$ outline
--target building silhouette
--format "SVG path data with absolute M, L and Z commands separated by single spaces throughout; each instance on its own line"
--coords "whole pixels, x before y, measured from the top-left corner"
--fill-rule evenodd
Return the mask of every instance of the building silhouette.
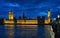
M 2 18 L 0 18 L 0 25 L 4 25 L 4 19 Z
M 21 19 L 21 16 L 19 16 L 19 19 Z
M 55 37 L 56 38 L 60 38 L 60 17 L 57 17 L 56 20 L 53 21 L 52 24 L 53 31 L 55 34 L 54 38 Z

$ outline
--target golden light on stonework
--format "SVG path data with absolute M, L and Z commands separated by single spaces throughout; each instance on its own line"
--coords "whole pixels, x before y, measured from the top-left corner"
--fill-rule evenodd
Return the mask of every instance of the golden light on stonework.
M 45 24 L 49 24 L 50 22 L 50 10 L 48 10 L 48 18 L 49 19 L 45 20 Z
M 17 25 L 18 23 L 23 24 L 38 24 L 38 20 L 17 20 Z
M 9 19 L 14 19 L 14 17 L 13 12 L 9 12 Z

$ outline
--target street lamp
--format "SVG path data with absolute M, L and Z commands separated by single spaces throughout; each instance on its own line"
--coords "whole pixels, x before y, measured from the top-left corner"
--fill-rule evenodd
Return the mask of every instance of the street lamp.
M 58 15 L 58 18 L 60 18 L 60 15 Z

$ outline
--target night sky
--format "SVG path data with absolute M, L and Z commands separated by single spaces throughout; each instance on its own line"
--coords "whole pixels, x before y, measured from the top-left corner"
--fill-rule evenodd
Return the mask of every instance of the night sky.
M 0 18 L 7 18 L 8 16 L 8 12 L 12 10 L 14 13 L 14 15 L 17 19 L 20 15 L 21 17 L 24 11 L 25 15 L 26 16 L 32 18 L 32 17 L 36 18 L 38 16 L 43 16 L 47 17 L 48 9 L 49 7 L 51 11 L 51 18 L 53 18 L 57 17 L 58 14 L 60 14 L 60 0 L 0 0 Z

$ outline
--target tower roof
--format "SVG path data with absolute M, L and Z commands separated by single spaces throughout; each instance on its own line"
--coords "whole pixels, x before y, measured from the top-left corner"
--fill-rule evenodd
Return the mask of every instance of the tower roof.
M 50 8 L 48 8 L 48 11 L 50 11 Z
M 9 14 L 13 14 L 13 11 L 11 10 L 10 9 Z
M 13 14 L 14 13 L 10 11 L 9 14 Z

